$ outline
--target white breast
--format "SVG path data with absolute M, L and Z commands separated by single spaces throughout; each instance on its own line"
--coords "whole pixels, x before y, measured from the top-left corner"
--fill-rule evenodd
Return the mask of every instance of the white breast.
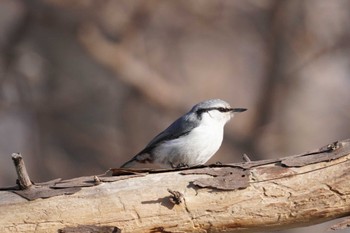
M 191 162 L 198 164 L 203 164 L 207 162 L 218 150 L 222 144 L 223 136 L 223 127 L 201 126 L 193 130 L 189 135 L 189 141 L 193 141 L 188 146 L 193 148 L 193 158 Z
M 166 166 L 176 166 L 180 164 L 191 166 L 202 164 L 206 163 L 217 151 L 220 147 L 223 139 L 223 124 L 211 124 L 202 124 L 191 131 L 189 134 L 176 139 L 165 142 L 157 147 L 153 152 L 155 158 L 156 158 L 155 162 L 162 164 Z

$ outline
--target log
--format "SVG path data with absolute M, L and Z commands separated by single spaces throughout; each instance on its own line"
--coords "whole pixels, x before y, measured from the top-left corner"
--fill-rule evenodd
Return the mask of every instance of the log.
M 315 151 L 274 160 L 250 161 L 234 164 L 213 165 L 171 170 L 136 170 L 112 169 L 115 176 L 99 176 L 83 177 L 65 181 L 57 180 L 42 184 L 34 184 L 29 188 L 21 191 L 18 187 L 0 191 L 0 232 L 201 232 L 246 232 L 279 230 L 311 225 L 350 215 L 350 140 L 334 143 Z

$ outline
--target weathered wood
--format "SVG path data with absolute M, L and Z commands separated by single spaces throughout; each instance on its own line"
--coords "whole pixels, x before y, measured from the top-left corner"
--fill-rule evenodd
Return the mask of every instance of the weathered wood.
M 18 177 L 18 184 L 20 189 L 27 189 L 31 187 L 32 185 L 32 183 L 27 172 L 22 156 L 18 153 L 13 153 L 11 156 L 14 163 L 15 167 Z
M 285 229 L 293 227 L 310 225 L 345 216 L 350 214 L 350 148 L 349 141 L 343 141 L 321 151 L 275 160 L 253 162 L 231 165 L 218 165 L 209 168 L 189 169 L 185 171 L 168 171 L 150 174 L 144 174 L 103 179 L 99 177 L 97 183 L 95 178 L 91 175 L 91 182 L 95 182 L 95 186 L 88 187 L 80 186 L 81 190 L 71 195 L 62 195 L 48 198 L 29 201 L 9 191 L 0 191 L 0 232 L 55 232 L 67 230 L 79 232 L 79 229 L 93 228 L 120 229 L 125 232 L 243 232 L 264 231 L 274 229 Z M 234 190 L 222 190 L 229 186 L 220 184 L 225 181 L 225 175 L 230 176 L 229 167 L 233 169 L 247 169 L 249 176 L 248 187 Z M 205 184 L 209 180 L 210 188 L 205 188 L 195 185 L 199 180 Z M 63 181 L 61 188 L 71 188 L 68 181 Z M 215 178 L 220 181 L 216 188 Z M 236 182 L 230 177 L 229 182 Z M 235 185 L 228 187 L 234 189 Z M 237 175 L 242 175 L 239 171 Z

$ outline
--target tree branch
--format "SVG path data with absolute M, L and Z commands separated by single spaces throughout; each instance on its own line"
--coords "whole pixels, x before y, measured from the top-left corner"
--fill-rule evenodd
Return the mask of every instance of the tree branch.
M 283 229 L 314 224 L 349 215 L 350 211 L 350 140 L 333 143 L 314 152 L 274 160 L 252 161 L 235 164 L 214 165 L 178 170 L 134 170 L 112 169 L 117 176 L 108 177 L 98 176 L 84 177 L 63 181 L 57 180 L 44 184 L 38 184 L 26 191 L 0 191 L 0 232 L 90 232 L 85 229 L 100 229 L 106 232 L 142 232 L 244 232 L 265 231 L 275 229 Z M 69 196 L 62 192 L 47 196 L 53 190 L 75 189 Z M 34 192 L 31 197 L 26 196 L 26 192 Z M 42 189 L 46 189 L 46 196 L 42 194 Z

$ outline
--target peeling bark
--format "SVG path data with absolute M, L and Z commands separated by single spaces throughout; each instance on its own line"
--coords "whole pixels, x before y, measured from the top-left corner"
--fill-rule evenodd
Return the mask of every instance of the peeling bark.
M 345 216 L 350 214 L 350 141 L 344 141 L 331 144 L 316 151 L 274 160 L 252 161 L 236 164 L 213 165 L 173 170 L 133 170 L 113 169 L 113 173 L 119 175 L 111 177 L 96 176 L 76 178 L 64 181 L 58 180 L 41 184 L 35 184 L 25 190 L 10 188 L 0 192 L 0 232 L 75 232 L 80 229 L 104 229 L 108 232 L 116 232 L 120 230 L 125 232 L 244 232 L 265 231 L 273 229 L 285 229 L 298 226 L 306 226 Z M 23 191 L 36 198 L 23 198 Z M 44 189 L 49 195 L 41 196 Z M 77 189 L 69 194 L 69 189 Z

